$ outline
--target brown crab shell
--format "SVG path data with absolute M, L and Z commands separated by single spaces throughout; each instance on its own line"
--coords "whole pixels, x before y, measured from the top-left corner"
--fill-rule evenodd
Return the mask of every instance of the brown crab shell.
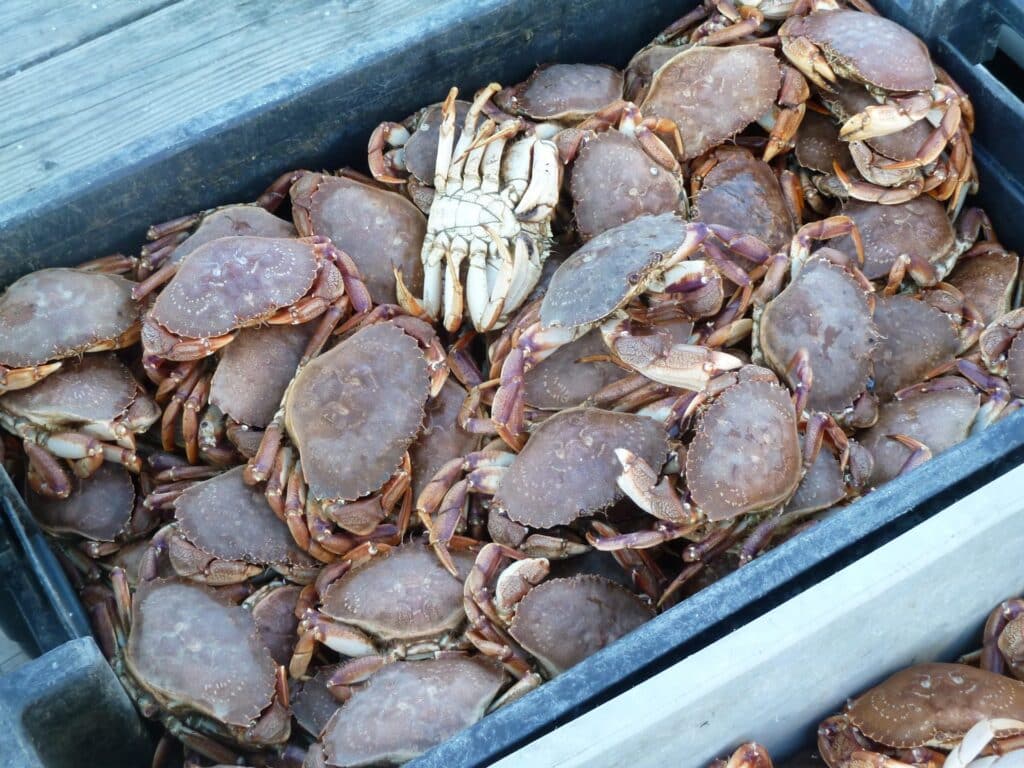
M 261 639 L 275 662 L 280 665 L 287 666 L 291 658 L 297 639 L 298 618 L 295 614 L 296 606 L 302 587 L 290 584 L 274 585 L 262 595 L 254 594 L 258 598 L 251 607 L 252 615 Z
M 327 681 L 336 668 L 335 666 L 321 666 L 311 678 L 294 683 L 290 691 L 290 695 L 293 715 L 297 723 L 314 738 L 318 738 L 333 715 L 340 708 L 342 703 L 330 691 L 327 686 Z
M 559 674 L 612 643 L 654 617 L 654 610 L 635 594 L 610 580 L 597 575 L 583 575 L 569 578 L 550 579 L 531 589 L 518 604 L 509 632 L 519 644 L 539 661 L 549 676 Z
M 845 498 L 847 490 L 843 471 L 837 458 L 827 448 L 822 447 L 809 468 L 804 472 L 796 491 L 784 507 L 784 513 L 809 513 L 830 508 Z
M 442 104 L 437 103 L 425 108 L 406 123 L 411 134 L 403 149 L 405 168 L 420 182 L 432 185 L 433 183 L 438 149 Z M 471 105 L 468 101 L 458 100 L 454 102 L 456 112 L 455 124 L 458 133 L 464 124 L 466 115 Z
M 678 210 L 683 189 L 681 177 L 653 161 L 635 138 L 610 129 L 586 140 L 572 166 L 570 188 L 574 201 L 573 211 L 578 232 L 584 241 L 607 230 L 643 215 L 655 215 Z
M 667 118 L 678 125 L 684 148 L 682 160 L 691 160 L 734 135 L 771 110 L 781 86 L 781 66 L 772 49 L 758 45 L 737 45 L 726 47 L 692 47 L 677 53 L 657 70 L 640 108 L 645 117 Z
M 187 488 L 174 502 L 175 517 L 179 531 L 196 547 L 221 560 L 236 560 L 258 565 L 298 565 L 311 567 L 314 561 L 296 545 L 285 523 L 277 517 L 267 502 L 263 489 L 246 484 L 243 479 L 244 467 L 240 466 Z
M 98 422 L 113 420 L 125 412 L 137 396 L 139 386 L 129 371 L 114 353 L 100 353 L 83 356 L 79 359 L 66 362 L 61 369 L 29 388 L 9 392 L 0 397 L 0 407 L 13 413 L 27 417 L 36 423 L 57 426 L 61 424 Z
M 888 436 L 896 434 L 906 435 L 923 443 L 936 455 L 961 442 L 968 437 L 980 405 L 979 395 L 964 388 L 932 391 L 915 391 L 880 406 L 877 422 L 857 439 L 874 457 L 874 469 L 868 481 L 869 485 L 876 487 L 896 477 L 911 453 L 910 449 Z
M 663 261 L 678 250 L 686 239 L 687 223 L 673 212 L 654 216 L 642 216 L 600 234 L 574 252 L 553 275 L 541 306 L 540 317 L 544 326 L 570 328 L 602 320 L 642 290 Z
M 901 25 L 880 16 L 851 10 L 815 11 L 807 16 L 788 18 L 778 30 L 784 46 L 788 40 L 799 37 L 807 38 L 820 49 L 837 74 L 889 91 L 900 92 L 928 91 L 935 84 L 935 72 L 927 49 L 922 41 Z
M 258 205 L 239 204 L 222 207 L 206 214 L 195 231 L 174 250 L 169 263 L 178 263 L 203 244 L 222 237 L 243 236 L 278 238 L 296 238 L 296 228 L 289 222 L 271 213 Z
M 0 365 L 13 368 L 33 366 L 80 354 L 102 343 L 119 338 L 129 333 L 139 323 L 140 307 L 132 298 L 134 283 L 118 275 L 61 268 L 34 271 L 12 283 L 0 297 Z
M 841 168 L 848 171 L 854 167 L 847 143 L 839 140 L 839 127 L 830 118 L 808 109 L 797 131 L 794 150 L 797 160 L 800 166 L 816 172 L 830 174 L 834 172 L 833 163 L 838 162 Z
M 744 150 L 722 148 L 716 152 L 717 162 L 706 176 L 695 200 L 691 220 L 727 226 L 753 236 L 765 243 L 774 251 L 782 249 L 794 235 L 793 222 L 776 175 L 770 166 Z
M 195 711 L 230 726 L 245 728 L 252 724 L 271 703 L 275 690 L 275 664 L 259 637 L 251 613 L 240 606 L 232 604 L 214 590 L 189 582 L 159 579 L 140 583 L 133 597 L 132 624 L 124 656 L 126 665 L 134 678 L 173 711 Z
M 939 663 L 923 663 L 901 670 L 853 701 L 848 708 L 848 715 L 852 723 L 868 738 L 892 748 L 907 749 L 925 746 L 950 747 L 980 720 L 1003 718 L 1024 720 L 1024 683 L 992 672 L 961 664 Z
M 465 618 L 462 580 L 451 575 L 430 548 L 417 541 L 395 547 L 385 554 L 373 557 L 368 563 L 353 569 L 332 583 L 321 597 L 321 611 L 335 620 L 363 629 L 384 640 L 411 640 L 434 637 L 457 627 Z M 468 575 L 474 561 L 473 553 L 453 552 L 452 557 L 461 574 Z
M 547 410 L 560 410 L 580 405 L 601 388 L 628 375 L 619 367 L 612 363 L 600 361 L 586 362 L 583 358 L 600 355 L 607 355 L 608 351 L 598 329 L 594 329 L 559 349 L 525 374 L 524 379 L 525 401 L 532 407 Z
M 368 183 L 345 177 L 310 173 L 301 177 L 291 188 L 293 217 L 301 236 L 321 235 L 329 238 L 334 245 L 347 253 L 355 263 L 374 304 L 397 303 L 394 267 L 400 270 L 407 288 L 415 295 L 421 295 L 423 284 L 423 269 L 420 255 L 426 230 L 426 216 L 404 196 Z
M 801 452 L 796 415 L 789 392 L 778 384 L 765 379 L 772 374 L 764 369 L 744 369 L 739 382 L 725 389 L 701 415 L 686 455 L 686 483 L 694 502 L 712 522 L 730 519 L 746 513 L 764 511 L 785 503 L 796 491 L 802 475 Z
M 436 745 L 480 719 L 505 683 L 506 675 L 499 665 L 484 658 L 458 656 L 418 661 L 402 661 L 389 664 L 371 676 L 333 716 L 324 729 L 322 740 L 327 766 L 364 766 L 405 762 Z
M 538 121 L 552 120 L 573 123 L 579 122 L 603 107 L 621 98 L 623 87 L 623 75 L 618 69 L 605 65 L 577 64 L 546 64 L 536 68 L 526 81 L 496 94 L 494 101 L 503 110 L 511 114 L 519 114 Z
M 157 323 L 171 333 L 184 338 L 205 338 L 222 335 L 247 325 L 252 325 L 297 302 L 307 294 L 312 287 L 320 266 L 317 251 L 321 246 L 308 239 L 268 238 L 244 236 L 221 238 L 205 243 L 183 260 L 176 274 L 158 295 L 145 320 Z M 144 324 L 143 339 L 147 343 L 147 331 Z
M 427 404 L 423 430 L 409 451 L 412 468 L 412 486 L 413 498 L 417 498 L 437 471 L 450 460 L 464 456 L 477 448 L 480 440 L 477 436 L 462 429 L 458 424 L 459 411 L 467 395 L 462 386 L 449 377 L 436 397 Z
M 1024 333 L 1017 333 L 1007 353 L 1007 378 L 1011 388 L 1011 392 L 1017 397 L 1024 397 Z
M 655 72 L 670 59 L 679 53 L 680 49 L 678 45 L 659 45 L 651 43 L 634 55 L 628 64 L 624 74 L 624 98 L 638 104 L 646 96 Z
M 392 476 L 421 429 L 430 388 L 426 361 L 416 341 L 392 323 L 384 322 L 365 327 L 306 365 L 294 380 L 287 399 L 285 414 L 286 429 L 298 448 L 310 496 L 315 499 L 351 501 L 377 491 Z
M 870 280 L 886 278 L 897 257 L 903 254 L 914 255 L 931 262 L 941 262 L 955 246 L 955 232 L 942 204 L 926 194 L 905 203 L 890 206 L 853 200 L 843 207 L 841 213 L 850 217 L 857 226 L 863 241 L 865 259 L 861 269 Z M 851 258 L 856 258 L 856 252 L 852 241 L 848 236 L 831 241 L 833 246 Z
M 126 532 L 130 524 L 136 501 L 136 490 L 130 474 L 122 465 L 105 461 L 89 478 L 81 479 L 74 476 L 71 494 L 66 499 L 56 499 L 40 496 L 28 490 L 28 503 L 34 517 L 45 530 L 56 535 L 72 535 L 95 541 L 111 542 Z
M 874 374 L 874 393 L 882 398 L 889 398 L 901 389 L 921 381 L 928 372 L 955 359 L 960 344 L 956 328 L 945 313 L 909 295 L 897 295 L 889 297 L 877 297 L 873 319 L 881 338 L 872 355 Z
M 869 296 L 854 277 L 841 267 L 821 259 L 811 259 L 783 292 L 765 306 L 758 322 L 758 346 L 767 363 L 778 375 L 783 376 L 793 356 L 803 347 L 807 350 L 814 379 L 807 406 L 813 410 L 840 412 L 851 405 L 856 397 L 866 389 L 872 372 L 871 353 L 877 338 Z M 788 383 L 792 386 L 797 382 L 791 378 Z
M 513 521 L 537 529 L 545 529 L 570 523 L 580 517 L 593 515 L 611 506 L 624 495 L 615 481 L 622 469 L 615 455 L 615 449 L 626 448 L 658 470 L 664 464 L 668 451 L 667 435 L 662 425 L 647 417 L 592 408 L 574 408 L 559 412 L 542 423 L 532 434 L 524 447 L 502 478 L 494 498 L 494 505 Z
M 1011 309 L 1012 299 L 1019 271 L 1019 257 L 1013 253 L 1001 251 L 960 259 L 951 273 L 947 276 L 946 281 L 960 290 L 979 314 L 982 322 L 989 325 Z
M 299 325 L 272 325 L 242 329 L 231 343 L 221 351 L 217 366 L 212 377 L 209 400 L 225 414 L 239 423 L 258 428 L 266 427 L 271 421 L 278 408 L 288 384 L 294 376 L 302 354 L 316 326 L 316 322 Z M 259 386 L 252 386 L 255 376 L 259 376 Z

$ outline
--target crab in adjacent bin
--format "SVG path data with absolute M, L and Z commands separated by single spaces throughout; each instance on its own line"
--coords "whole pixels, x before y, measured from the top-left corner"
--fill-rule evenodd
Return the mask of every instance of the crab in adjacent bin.
M 527 118 L 536 123 L 551 124 L 556 131 L 562 128 L 576 126 L 604 107 L 622 98 L 623 75 L 619 70 L 605 65 L 556 63 L 538 66 L 525 81 L 514 86 L 503 89 L 494 96 L 494 105 L 508 114 Z
M 67 460 L 78 477 L 86 477 L 96 471 L 104 461 L 116 462 L 137 473 L 142 467 L 136 452 L 136 435 L 144 433 L 159 417 L 159 408 L 114 353 L 88 354 L 78 360 L 63 363 L 62 368 L 31 388 L 10 391 L 0 397 L 0 425 L 24 441 L 25 452 L 29 460 L 29 481 L 34 490 L 43 495 L 65 497 L 71 490 L 71 481 L 61 459 Z
M 298 545 L 326 563 L 355 546 L 351 534 L 370 535 L 403 497 L 409 496 L 410 472 L 409 449 L 422 430 L 427 400 L 441 390 L 449 370 L 433 329 L 421 320 L 392 312 L 384 304 L 362 320 L 365 324 L 330 350 L 303 366 L 289 385 L 279 410 L 266 430 L 257 455 L 249 462 L 248 479 L 254 483 L 269 479 L 266 492 L 272 507 L 283 515 Z
M 34 518 L 43 530 L 59 539 L 71 539 L 74 547 L 90 558 L 100 558 L 116 553 L 125 545 L 152 531 L 159 523 L 159 517 L 143 506 L 131 474 L 122 466 L 106 462 L 87 478 L 74 478 L 70 493 L 64 498 L 57 499 L 43 495 L 37 496 L 30 490 L 26 498 Z
M 905 764 L 941 764 L 945 752 L 955 748 L 979 721 L 991 720 L 994 729 L 991 735 L 996 738 L 1016 737 L 1024 733 L 1024 683 L 963 664 L 923 663 L 901 670 L 850 703 L 842 714 L 826 719 L 818 728 L 818 751 L 829 768 L 847 768 L 852 765 L 883 764 L 898 768 Z
M 185 581 L 159 579 L 143 581 L 130 596 L 123 572 L 116 570 L 111 574 L 117 614 L 102 609 L 101 633 L 115 650 L 111 663 L 120 680 L 145 716 L 157 719 L 186 746 L 218 762 L 235 764 L 238 759 L 234 746 L 249 751 L 286 743 L 290 734 L 287 681 L 283 667 L 277 667 L 260 638 L 251 613 L 208 587 Z
M 664 427 L 649 417 L 590 408 L 574 408 L 560 411 L 539 425 L 517 455 L 494 449 L 484 450 L 447 463 L 438 473 L 416 501 L 417 512 L 430 534 L 430 542 L 450 572 L 455 570 L 447 555 L 447 546 L 464 518 L 469 493 L 493 496 L 488 515 L 488 530 L 493 540 L 533 555 L 562 559 L 587 549 L 568 529 L 577 519 L 601 513 L 623 497 L 614 480 L 616 465 L 611 446 L 624 446 L 660 469 L 668 454 L 668 442 Z
M 199 246 L 220 237 L 245 236 L 280 238 L 296 237 L 296 229 L 290 222 L 273 214 L 287 196 L 289 189 L 297 174 L 289 171 L 275 180 L 254 203 L 225 205 L 149 227 L 147 234 L 149 241 L 141 250 L 141 258 L 137 271 L 140 282 L 135 291 L 135 298 L 140 299 L 162 286 L 175 274 L 178 264 Z
M 507 677 L 498 665 L 484 658 L 455 654 L 433 659 L 395 662 L 369 675 L 327 722 L 316 744 L 312 746 L 305 765 L 310 767 L 392 764 L 408 761 L 471 725 L 505 698 L 498 695 L 506 685 Z M 410 700 L 417 702 L 417 706 L 409 708 Z M 395 722 L 401 722 L 402 728 L 393 727 Z
M 324 236 L 350 257 L 355 264 L 374 304 L 393 303 L 397 302 L 395 269 L 401 273 L 407 290 L 419 295 L 423 288 L 423 269 L 420 259 L 426 228 L 426 220 L 421 211 L 406 198 L 348 170 L 343 170 L 337 175 L 302 173 L 291 188 L 292 214 L 300 236 Z
M 674 387 L 698 390 L 718 372 L 738 367 L 742 361 L 710 346 L 679 343 L 669 334 L 641 332 L 621 309 L 640 294 L 657 289 L 682 294 L 702 291 L 709 282 L 724 276 L 738 284 L 746 282 L 748 300 L 750 281 L 745 272 L 727 257 L 715 243 L 752 261 L 761 262 L 768 258 L 768 248 L 754 238 L 736 235 L 725 228 L 696 222 L 687 223 L 672 214 L 642 216 L 594 237 L 565 261 L 553 277 L 542 302 L 538 320 L 522 330 L 502 365 L 499 388 L 493 398 L 492 417 L 499 435 L 515 449 L 523 445 L 523 380 L 528 371 L 558 349 L 599 325 L 613 359 L 655 381 Z M 708 259 L 691 259 L 703 244 Z M 740 338 L 750 322 L 737 320 Z M 732 330 L 722 329 L 724 340 L 731 339 Z
M 429 212 L 435 194 L 434 183 L 443 110 L 446 102 L 439 102 L 421 109 L 402 123 L 386 122 L 380 124 L 370 136 L 368 148 L 368 166 L 374 178 L 380 183 L 400 187 L 424 214 Z M 453 104 L 457 123 L 462 124 L 470 107 L 470 102 L 456 100 Z
M 990 324 L 982 333 L 979 342 L 982 359 L 990 371 L 1007 379 L 1011 393 L 1017 397 L 1024 397 L 1024 332 L 1024 308 L 1018 308 L 1003 315 Z
M 573 213 L 576 230 L 584 242 L 605 231 L 642 215 L 653 215 L 675 211 L 687 213 L 682 171 L 676 156 L 682 152 L 682 144 L 676 127 L 667 121 L 645 119 L 631 102 L 615 101 L 564 134 L 571 134 L 562 158 L 571 166 L 569 186 L 573 200 Z
M 242 583 L 271 569 L 296 582 L 307 583 L 315 577 L 319 565 L 294 545 L 287 526 L 277 516 L 268 504 L 263 491 L 246 484 L 243 479 L 244 467 L 236 467 L 228 471 L 192 485 L 182 491 L 173 502 L 174 520 L 153 537 L 153 547 L 165 548 L 175 572 L 183 578 L 214 586 Z
M 747 742 L 736 748 L 727 760 L 717 759 L 710 764 L 708 768 L 773 768 L 772 760 L 766 748 L 755 742 Z
M 133 282 L 117 274 L 93 270 L 89 263 L 76 268 L 53 268 L 31 272 L 9 285 L 0 297 L 0 393 L 28 388 L 61 368 L 64 360 L 88 353 L 120 349 L 138 342 L 140 331 L 140 308 L 132 299 Z
M 355 548 L 335 563 L 322 570 L 315 581 L 304 589 L 296 608 L 299 619 L 298 638 L 290 663 L 290 674 L 297 679 L 305 676 L 318 644 L 322 644 L 340 654 L 362 660 L 357 668 L 365 673 L 399 660 L 431 657 L 442 651 L 465 647 L 462 637 L 465 614 L 462 602 L 462 580 L 469 572 L 473 558 L 472 553 L 457 551 L 451 555 L 461 575 L 455 576 L 448 572 L 424 543 L 414 540 L 395 546 L 370 542 Z M 349 666 L 338 670 L 328 681 L 329 686 L 344 685 L 355 667 Z
M 479 123 L 480 114 L 500 87 L 495 82 L 478 92 L 456 141 L 455 87 L 451 91 L 443 106 L 434 177 L 435 194 L 430 209 L 421 255 L 424 271 L 423 300 L 417 301 L 398 278 L 399 301 L 410 314 L 440 318 L 443 303 L 443 324 L 449 332 L 457 331 L 463 322 L 464 302 L 476 330 L 484 331 L 504 325 L 529 295 L 540 276 L 550 246 L 552 217 L 559 198 L 561 167 L 555 145 L 531 132 L 520 118 Z M 468 259 L 468 270 L 462 278 L 462 262 Z
M 465 608 L 471 627 L 467 635 L 482 653 L 501 661 L 519 678 L 524 678 L 532 672 L 516 645 L 533 658 L 548 677 L 554 677 L 625 635 L 654 616 L 654 610 L 638 596 L 620 585 L 601 576 L 581 575 L 567 578 L 547 579 L 549 564 L 545 558 L 523 558 L 521 552 L 490 542 L 479 553 L 464 586 Z

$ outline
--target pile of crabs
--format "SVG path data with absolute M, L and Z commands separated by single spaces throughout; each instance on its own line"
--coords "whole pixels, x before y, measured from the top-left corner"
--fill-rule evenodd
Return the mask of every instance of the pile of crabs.
M 805 768 L 824 765 L 830 768 L 1013 768 L 1024 763 L 1024 599 L 1012 598 L 998 605 L 990 614 L 984 628 L 981 649 L 958 659 L 957 663 L 919 663 L 898 671 L 880 684 L 847 703 L 843 711 L 824 720 L 818 725 L 816 751 L 799 753 L 784 765 Z M 709 768 L 772 768 L 773 762 L 767 749 L 756 741 L 740 745 L 728 759 L 715 760 Z
M 0 423 L 7 431 L 5 460 L 43 528 L 54 536 L 111 663 L 142 711 L 167 729 L 155 762 L 352 765 L 406 760 L 572 665 L 802 528 L 1018 409 L 1024 393 L 1024 309 L 1018 309 L 1018 257 L 1001 246 L 985 213 L 964 203 L 976 189 L 970 101 L 913 35 L 858 3 L 706 1 L 662 33 L 621 71 L 602 65 L 548 65 L 512 88 L 491 84 L 463 102 L 457 93 L 369 136 L 367 176 L 355 171 L 286 173 L 259 198 L 154 226 L 139 256 L 113 255 L 70 269 L 39 269 L 9 286 L 0 299 Z

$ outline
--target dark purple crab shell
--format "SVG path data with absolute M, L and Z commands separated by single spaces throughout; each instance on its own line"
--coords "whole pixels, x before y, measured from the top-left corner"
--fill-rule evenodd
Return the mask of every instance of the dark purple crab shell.
M 820 49 L 837 74 L 893 92 L 907 92 L 928 91 L 935 83 L 935 73 L 927 48 L 922 41 L 902 26 L 884 17 L 852 10 L 815 11 L 807 16 L 788 18 L 779 31 L 784 46 L 792 38 L 805 37 Z
M 589 241 L 564 261 L 552 277 L 541 306 L 540 317 L 545 326 L 571 328 L 602 320 L 643 289 L 650 277 L 655 274 L 660 265 L 683 245 L 690 225 L 674 213 L 665 213 L 655 216 L 645 215 L 606 231 Z
M 654 610 L 634 593 L 614 582 L 598 575 L 582 575 L 568 578 L 549 579 L 530 590 L 517 606 L 510 633 L 519 644 L 539 661 L 549 676 L 557 675 L 600 650 L 654 617 Z
M 895 205 L 887 205 L 858 201 L 849 201 L 840 212 L 854 220 L 862 239 L 864 250 L 864 263 L 860 268 L 870 280 L 886 278 L 896 259 L 902 254 L 930 263 L 941 264 L 955 247 L 956 235 L 943 205 L 930 196 L 922 195 L 908 202 Z M 852 259 L 857 257 L 853 242 L 847 235 L 832 241 L 831 245 Z
M 222 560 L 236 560 L 258 565 L 292 565 L 312 567 L 314 563 L 308 555 L 297 547 L 286 525 L 274 514 L 261 488 L 246 484 L 243 478 L 244 468 L 240 466 L 187 488 L 174 502 L 175 517 L 179 530 L 194 546 Z
M 510 114 L 518 114 L 536 120 L 554 120 L 570 122 L 578 122 L 622 97 L 623 75 L 615 68 L 604 65 L 578 64 L 546 64 L 537 68 L 526 81 L 497 93 L 493 99 L 499 107 Z
M 758 45 L 737 45 L 725 47 L 693 47 L 682 50 L 657 69 L 639 110 L 646 117 L 668 118 L 678 126 L 684 147 L 683 160 L 691 160 L 732 136 L 771 110 L 781 86 L 782 72 L 780 64 L 771 48 Z
M 408 761 L 480 719 L 506 682 L 506 676 L 500 665 L 481 657 L 456 656 L 418 661 L 400 661 L 387 665 L 371 676 L 333 716 L 324 729 L 322 740 L 325 763 L 329 766 L 365 766 Z
M 442 564 L 430 548 L 418 542 L 408 542 L 373 558 L 367 563 L 350 571 L 329 585 L 321 599 L 321 611 L 335 620 L 360 628 L 386 641 L 397 640 L 408 641 L 435 637 L 455 628 L 465 619 L 462 580 L 453 576 Z M 471 553 L 453 552 L 452 557 L 464 578 L 469 574 L 474 558 Z
M 132 624 L 124 656 L 127 667 L 139 684 L 159 697 L 172 711 L 197 712 L 229 726 L 248 728 L 272 702 L 275 690 L 275 664 L 259 637 L 251 614 L 240 606 L 231 604 L 215 591 L 194 583 L 159 579 L 140 583 L 133 597 Z
M 243 236 L 278 238 L 291 238 L 296 236 L 296 228 L 289 222 L 271 213 L 258 205 L 240 204 L 222 207 L 204 215 L 199 225 L 192 234 L 176 247 L 168 263 L 178 263 L 203 244 L 222 237 Z
M 11 368 L 34 366 L 80 354 L 100 345 L 120 339 L 126 344 L 135 340 L 130 336 L 139 323 L 141 306 L 132 299 L 133 282 L 117 275 L 63 268 L 33 271 L 9 285 L 0 297 L 0 365 Z
M 285 409 L 286 428 L 299 450 L 304 476 L 312 499 L 352 501 L 379 490 L 393 474 L 422 428 L 430 386 L 426 361 L 416 341 L 392 323 L 384 322 L 365 327 L 306 365 L 294 380 Z
M 592 408 L 574 408 L 559 412 L 542 423 L 531 435 L 525 446 L 505 473 L 494 497 L 494 505 L 513 521 L 535 529 L 545 529 L 570 523 L 580 517 L 593 515 L 611 506 L 624 496 L 616 482 L 621 467 L 615 455 L 615 449 L 625 448 L 659 470 L 668 455 L 667 436 L 663 425 L 647 417 Z
M 136 489 L 129 472 L 119 464 L 105 461 L 88 479 L 74 478 L 71 494 L 65 499 L 56 499 L 40 496 L 28 489 L 27 500 L 33 516 L 45 530 L 55 535 L 72 535 L 95 541 L 110 542 L 117 539 L 128 531 L 136 501 Z
M 211 241 L 199 247 L 183 260 L 176 274 L 160 293 L 146 317 L 146 321 L 155 323 L 177 336 L 196 339 L 219 336 L 266 319 L 281 309 L 295 304 L 311 290 L 320 266 L 318 252 L 327 246 L 305 239 L 250 237 L 228 237 Z M 144 324 L 143 344 L 159 346 L 159 341 L 152 339 Z
M 407 288 L 415 295 L 422 294 L 423 270 L 420 255 L 426 230 L 426 218 L 416 206 L 402 195 L 353 178 L 310 173 L 302 176 L 291 188 L 293 215 L 300 234 L 304 236 L 324 235 L 353 259 L 375 304 L 397 303 L 394 267 L 400 270 Z

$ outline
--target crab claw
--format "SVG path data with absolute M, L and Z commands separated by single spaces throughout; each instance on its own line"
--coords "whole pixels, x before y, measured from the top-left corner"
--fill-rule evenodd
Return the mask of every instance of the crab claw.
M 602 336 L 607 346 L 621 362 L 658 383 L 694 391 L 701 391 L 712 378 L 724 372 L 737 369 L 742 366 L 743 361 L 732 355 L 702 345 L 676 344 L 665 334 L 656 333 L 642 336 L 631 334 L 629 320 L 613 319 L 604 323 L 601 327 Z

